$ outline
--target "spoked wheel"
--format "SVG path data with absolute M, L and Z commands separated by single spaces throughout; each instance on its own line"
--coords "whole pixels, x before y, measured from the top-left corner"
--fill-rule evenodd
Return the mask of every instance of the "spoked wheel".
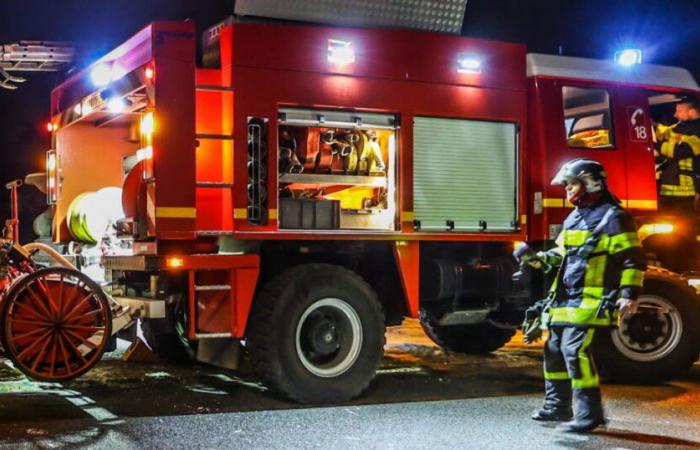
M 2 343 L 8 356 L 19 370 L 29 377 L 37 380 L 55 382 L 76 378 L 94 366 L 101 358 L 111 334 L 111 312 L 108 300 L 100 287 L 83 273 L 71 269 L 54 267 L 39 270 L 23 278 L 10 288 L 0 313 L 2 328 Z

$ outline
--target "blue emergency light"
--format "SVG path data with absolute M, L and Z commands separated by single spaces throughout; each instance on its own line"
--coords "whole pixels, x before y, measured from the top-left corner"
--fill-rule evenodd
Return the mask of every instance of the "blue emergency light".
M 615 53 L 614 56 L 615 61 L 620 65 L 629 67 L 630 66 L 637 65 L 642 63 L 642 51 L 638 49 L 625 49 Z

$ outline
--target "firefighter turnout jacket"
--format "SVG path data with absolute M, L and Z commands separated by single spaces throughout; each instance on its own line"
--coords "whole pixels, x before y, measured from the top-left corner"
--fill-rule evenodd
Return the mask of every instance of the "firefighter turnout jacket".
M 700 180 L 698 180 L 698 171 L 700 155 L 700 119 L 677 123 L 670 126 L 656 125 L 657 142 L 656 149 L 656 165 L 661 168 L 659 176 L 659 195 L 667 197 L 693 197 L 700 189 Z
M 620 298 L 637 299 L 642 288 L 646 259 L 639 240 L 633 218 L 609 197 L 589 207 L 577 207 L 564 221 L 562 231 L 556 241 L 557 247 L 543 253 L 545 262 L 553 266 L 559 266 L 559 273 L 550 291 L 551 301 L 544 321 L 547 326 L 612 326 L 616 320 L 615 301 Z

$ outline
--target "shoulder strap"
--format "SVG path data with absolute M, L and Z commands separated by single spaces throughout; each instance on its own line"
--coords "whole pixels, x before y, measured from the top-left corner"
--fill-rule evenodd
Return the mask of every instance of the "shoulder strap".
M 610 205 L 600 221 L 582 245 L 575 252 L 580 258 L 586 259 L 591 255 L 596 247 L 605 228 L 616 209 L 614 205 Z

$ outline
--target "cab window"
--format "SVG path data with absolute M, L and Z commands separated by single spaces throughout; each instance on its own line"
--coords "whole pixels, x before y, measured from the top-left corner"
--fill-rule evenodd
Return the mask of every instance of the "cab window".
M 568 147 L 602 149 L 614 148 L 613 133 L 611 122 L 610 96 L 607 90 L 595 88 L 587 88 L 564 86 L 562 90 L 564 117 L 564 126 Z

